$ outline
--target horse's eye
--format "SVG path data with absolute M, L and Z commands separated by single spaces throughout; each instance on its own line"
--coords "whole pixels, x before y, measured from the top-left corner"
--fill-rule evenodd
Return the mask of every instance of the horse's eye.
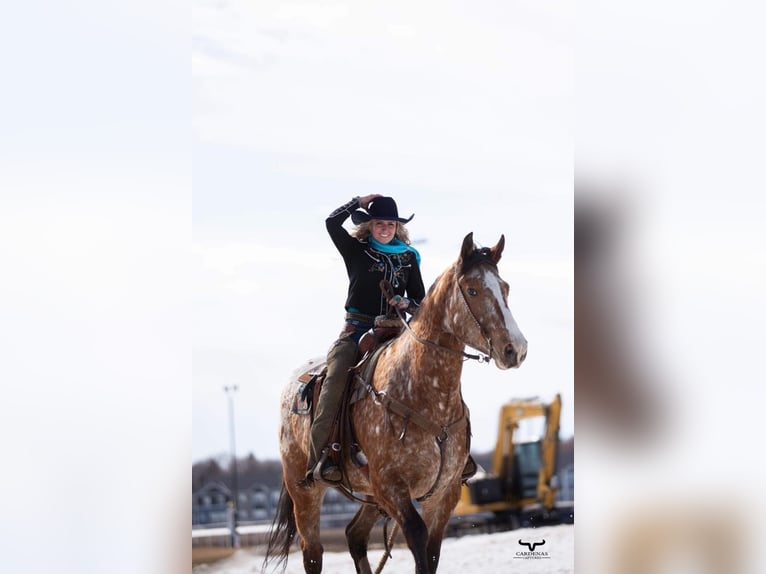
M 469 295 L 474 296 L 476 296 L 478 293 L 476 289 L 471 287 L 470 286 L 467 291 Z

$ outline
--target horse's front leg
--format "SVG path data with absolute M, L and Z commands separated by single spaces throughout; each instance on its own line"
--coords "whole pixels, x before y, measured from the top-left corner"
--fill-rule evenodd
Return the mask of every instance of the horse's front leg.
M 363 504 L 359 509 L 355 516 L 346 528 L 346 537 L 350 553 L 354 561 L 356 572 L 360 574 L 373 574 L 367 557 L 367 552 L 370 535 L 372 528 L 380 517 L 380 514 L 377 508 L 368 504 Z
M 390 482 L 384 487 L 376 490 L 375 495 L 378 501 L 383 508 L 400 526 L 408 546 L 414 558 L 416 569 L 416 574 L 428 574 L 432 571 L 429 568 L 426 547 L 428 536 L 428 530 L 425 523 L 409 498 L 401 496 L 409 492 L 406 484 L 398 484 Z
M 426 546 L 428 537 L 428 531 L 425 523 L 411 502 L 407 500 L 405 507 L 395 514 L 397 522 L 399 522 L 409 548 L 412 552 L 416 567 L 416 574 L 428 574 L 432 571 L 429 568 Z
M 426 548 L 428 558 L 429 574 L 435 574 L 438 566 L 443 537 L 452 512 L 459 498 L 460 492 L 460 484 L 455 488 L 450 488 L 448 492 L 443 496 L 431 498 L 423 503 L 423 514 L 428 530 L 428 538 Z

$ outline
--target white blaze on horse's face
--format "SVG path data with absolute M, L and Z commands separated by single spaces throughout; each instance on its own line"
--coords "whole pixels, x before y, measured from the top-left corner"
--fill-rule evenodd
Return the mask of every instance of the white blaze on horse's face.
M 500 278 L 495 267 L 481 264 L 466 273 L 461 282 L 463 294 L 470 309 L 483 332 L 484 344 L 479 349 L 489 353 L 491 348 L 491 355 L 499 369 L 517 368 L 525 359 L 527 351 L 527 341 L 520 330 L 507 304 L 509 288 L 507 283 Z
M 498 368 L 505 369 L 519 366 L 524 361 L 527 351 L 527 342 L 517 325 L 507 304 L 509 290 L 508 285 L 499 275 L 497 265 L 502 255 L 506 239 L 502 235 L 497 244 L 491 248 L 476 249 L 473 240 L 473 234 L 470 233 L 464 238 L 456 269 L 463 275 L 459 277 L 459 295 L 465 302 L 468 328 L 461 329 L 456 320 L 455 329 L 463 331 L 463 343 L 489 354 L 494 359 Z

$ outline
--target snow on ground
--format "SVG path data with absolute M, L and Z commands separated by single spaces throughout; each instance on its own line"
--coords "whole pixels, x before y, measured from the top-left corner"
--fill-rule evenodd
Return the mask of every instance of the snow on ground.
M 459 538 L 448 538 L 443 542 L 438 574 L 493 574 L 507 572 L 518 574 L 574 574 L 574 525 L 559 525 L 530 529 L 519 529 L 503 533 L 472 535 Z M 250 549 L 241 549 L 229 558 L 210 565 L 201 565 L 193 568 L 193 574 L 261 574 L 263 556 Z M 383 574 L 413 574 L 414 564 L 408 548 L 396 545 L 383 570 Z M 325 552 L 323 574 L 346 574 L 355 572 L 349 552 L 333 553 Z M 300 552 L 292 552 L 289 557 L 285 574 L 304 574 Z M 516 553 L 528 553 L 530 548 L 519 544 L 519 539 L 523 542 L 539 542 L 544 539 L 546 544 L 535 548 L 533 559 Z M 382 557 L 383 550 L 370 550 L 369 555 L 371 565 L 374 571 Z

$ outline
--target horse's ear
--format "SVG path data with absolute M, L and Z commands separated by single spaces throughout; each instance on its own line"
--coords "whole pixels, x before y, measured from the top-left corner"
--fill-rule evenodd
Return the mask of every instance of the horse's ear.
M 498 242 L 495 246 L 491 248 L 491 254 L 493 261 L 497 264 L 500 260 L 505 243 L 504 235 L 501 236 Z
M 464 261 L 472 254 L 474 250 L 473 233 L 471 232 L 465 236 L 461 249 L 460 260 Z

